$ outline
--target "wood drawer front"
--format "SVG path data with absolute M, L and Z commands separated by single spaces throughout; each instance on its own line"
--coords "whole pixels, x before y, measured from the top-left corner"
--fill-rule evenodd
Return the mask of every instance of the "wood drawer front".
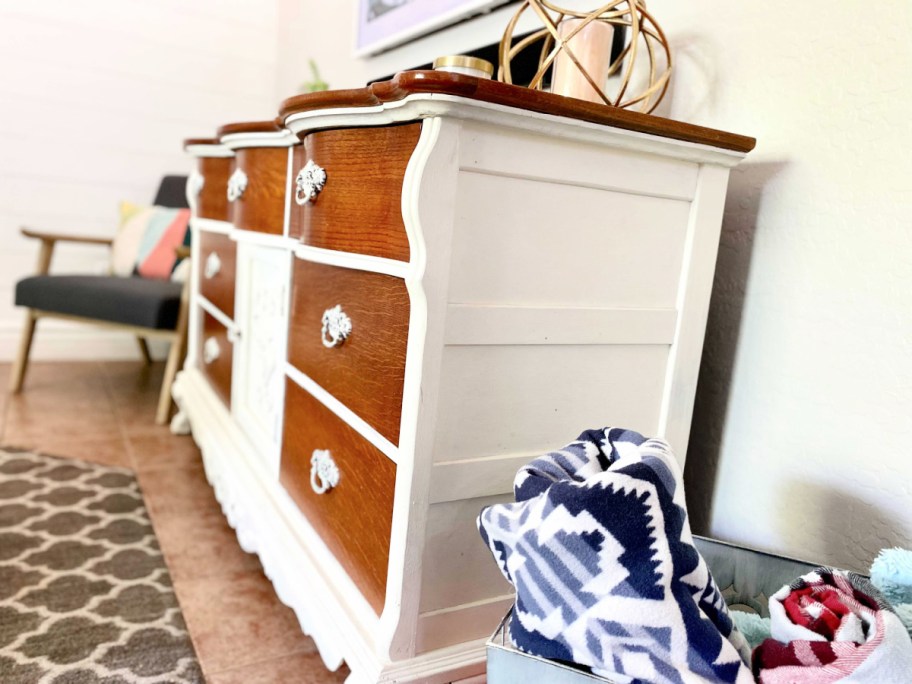
M 281 483 L 378 614 L 382 611 L 385 597 L 396 470 L 395 464 L 306 391 L 290 380 L 286 380 L 285 416 L 280 473 Z M 322 494 L 317 494 L 312 485 L 312 460 L 315 450 L 328 450 L 339 472 L 338 484 Z
M 229 330 L 209 313 L 201 309 L 200 314 L 201 318 L 200 335 L 197 358 L 200 369 L 226 405 L 230 407 L 233 357 L 233 345 L 229 338 Z
M 392 443 L 398 445 L 409 318 L 409 297 L 404 281 L 393 276 L 314 263 L 295 259 L 288 350 L 288 361 L 340 401 Z M 331 347 L 324 346 L 323 314 L 338 305 L 351 322 L 351 333 L 340 345 Z
M 291 206 L 289 234 L 312 246 L 407 261 L 410 253 L 401 210 L 401 195 L 405 170 L 420 134 L 420 123 L 406 125 L 321 131 L 309 134 L 302 145 L 295 149 L 292 167 Z M 311 201 L 301 206 L 295 201 L 297 175 L 310 159 L 326 171 L 325 188 Z
M 203 179 L 203 185 L 198 197 L 197 210 L 197 215 L 202 218 L 227 221 L 229 217 L 227 194 L 227 183 L 234 166 L 234 158 L 224 157 L 204 157 L 199 159 L 198 167 Z
M 219 309 L 229 318 L 234 319 L 235 303 L 236 245 L 227 235 L 206 231 L 199 231 L 200 244 L 198 273 L 200 294 Z
M 288 148 L 249 148 L 236 150 L 236 167 L 242 170 L 247 177 L 247 184 L 241 196 L 230 204 L 230 216 L 232 222 L 237 228 L 278 235 L 283 235 L 285 195 L 287 180 Z

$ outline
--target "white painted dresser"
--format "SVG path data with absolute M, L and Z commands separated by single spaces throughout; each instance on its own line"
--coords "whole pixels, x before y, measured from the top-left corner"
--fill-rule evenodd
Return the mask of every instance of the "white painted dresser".
M 190 354 L 173 393 L 202 450 L 208 477 L 244 549 L 258 554 L 281 599 L 295 610 L 304 631 L 313 636 L 328 668 L 347 661 L 353 681 L 450 682 L 484 675 L 484 643 L 510 605 L 511 593 L 477 534 L 474 519 L 482 506 L 510 498 L 513 474 L 528 459 L 573 439 L 584 429 L 616 424 L 668 438 L 682 459 L 686 448 L 729 170 L 754 146 L 748 138 L 453 74 L 406 72 L 365 89 L 302 95 L 284 102 L 278 122 L 225 126 L 217 139 L 188 141 L 186 149 L 200 160 L 187 188 L 193 209 L 194 280 Z

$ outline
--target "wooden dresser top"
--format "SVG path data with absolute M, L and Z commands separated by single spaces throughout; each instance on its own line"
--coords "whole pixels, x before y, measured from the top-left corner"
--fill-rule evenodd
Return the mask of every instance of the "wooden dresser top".
M 283 122 L 292 116 L 306 112 L 325 109 L 372 107 L 403 100 L 414 95 L 436 95 L 451 96 L 530 111 L 542 114 L 564 117 L 642 133 L 744 153 L 751 151 L 756 143 L 754 138 L 641 113 L 490 80 L 442 71 L 419 70 L 399 72 L 392 80 L 377 82 L 363 88 L 343 90 L 332 90 L 298 95 L 285 100 L 280 107 L 278 122 Z
M 282 126 L 275 120 L 267 121 L 243 122 L 231 123 L 223 125 L 217 130 L 218 139 L 226 135 L 241 133 L 277 133 L 282 131 Z

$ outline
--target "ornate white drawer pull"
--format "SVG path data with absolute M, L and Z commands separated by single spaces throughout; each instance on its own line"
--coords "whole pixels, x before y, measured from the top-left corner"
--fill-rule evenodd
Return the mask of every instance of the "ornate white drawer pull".
M 193 171 L 189 177 L 187 187 L 187 193 L 189 197 L 194 198 L 198 197 L 204 187 L 205 179 L 203 175 L 197 171 Z
M 330 489 L 338 485 L 340 478 L 340 472 L 331 455 L 330 451 L 317 449 L 313 451 L 311 461 L 311 485 L 314 492 L 321 495 Z
M 220 272 L 221 266 L 220 258 L 216 252 L 211 252 L 207 257 L 205 264 L 204 273 L 206 279 L 212 279 Z
M 344 313 L 340 304 L 324 311 L 322 318 L 322 341 L 324 346 L 328 348 L 339 346 L 349 337 L 352 331 L 352 322 L 348 315 Z
M 298 173 L 295 180 L 295 202 L 299 205 L 304 205 L 316 199 L 317 195 L 323 190 L 326 183 L 327 177 L 326 171 L 312 160 L 308 160 L 304 167 Z
M 203 360 L 206 365 L 209 365 L 219 358 L 220 354 L 220 347 L 217 338 L 213 337 L 209 337 L 205 341 L 203 348 Z
M 247 187 L 248 178 L 245 172 L 241 168 L 236 168 L 229 179 L 227 187 L 227 199 L 232 202 L 240 199 Z

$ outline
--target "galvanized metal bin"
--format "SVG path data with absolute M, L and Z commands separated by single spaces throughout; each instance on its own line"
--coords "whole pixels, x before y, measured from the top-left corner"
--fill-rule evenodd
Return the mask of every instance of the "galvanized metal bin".
M 820 565 L 776 555 L 702 537 L 695 537 L 695 545 L 705 559 L 729 606 L 768 617 L 767 598 L 786 584 Z M 524 653 L 513 647 L 508 634 L 510 612 L 509 612 L 487 644 L 487 684 L 568 684 L 617 683 L 571 666 Z

